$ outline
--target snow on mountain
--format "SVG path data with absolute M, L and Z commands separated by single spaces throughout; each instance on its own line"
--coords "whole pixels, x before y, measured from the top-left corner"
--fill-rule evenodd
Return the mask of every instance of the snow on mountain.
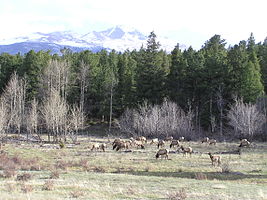
M 69 31 L 46 33 L 42 33 L 38 32 L 30 34 L 26 36 L 22 36 L 14 38 L 4 39 L 0 39 L 1 53 L 6 46 L 10 47 L 15 48 L 15 44 L 19 43 L 21 48 L 25 44 L 29 45 L 36 44 L 32 46 L 38 46 L 38 49 L 40 49 L 42 45 L 48 47 L 46 46 L 56 45 L 58 48 L 66 46 L 75 48 L 79 50 L 90 49 L 102 49 L 100 48 L 109 49 L 114 49 L 118 51 L 124 51 L 127 49 L 131 50 L 136 49 L 138 50 L 143 44 L 145 46 L 147 41 L 147 37 L 136 29 L 123 26 L 116 26 L 106 30 L 97 32 L 98 31 L 92 31 L 82 35 L 80 34 Z M 163 38 L 159 37 L 158 40 L 161 44 L 161 48 L 169 52 L 173 49 L 176 44 L 175 42 L 167 38 Z M 23 48 L 29 50 L 30 46 Z

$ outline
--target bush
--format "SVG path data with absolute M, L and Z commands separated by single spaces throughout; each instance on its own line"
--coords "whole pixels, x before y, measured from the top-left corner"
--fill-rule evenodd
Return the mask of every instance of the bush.
M 80 190 L 74 190 L 76 191 L 72 191 L 70 194 L 72 198 L 78 198 L 82 196 L 84 196 L 84 192 Z
M 177 192 L 175 192 L 168 194 L 168 199 L 173 200 L 185 200 L 187 198 L 187 194 L 184 188 L 181 189 Z
M 17 175 L 17 179 L 15 180 L 20 181 L 27 181 L 31 179 L 32 179 L 32 175 L 29 173 L 25 173 L 21 175 Z
M 225 163 L 221 166 L 222 173 L 230 173 L 231 172 L 231 168 L 229 162 Z
M 45 182 L 42 188 L 42 190 L 45 190 L 50 191 L 54 189 L 54 181 L 50 180 L 49 180 Z
M 60 175 L 58 170 L 52 170 L 50 175 L 50 179 L 55 179 L 59 178 L 59 174 Z
M 27 193 L 32 192 L 33 191 L 33 187 L 30 185 L 22 184 L 21 187 L 22 192 Z
M 15 176 L 17 172 L 15 171 L 17 170 L 11 169 L 5 169 L 3 172 L 3 176 L 6 178 L 10 178 Z

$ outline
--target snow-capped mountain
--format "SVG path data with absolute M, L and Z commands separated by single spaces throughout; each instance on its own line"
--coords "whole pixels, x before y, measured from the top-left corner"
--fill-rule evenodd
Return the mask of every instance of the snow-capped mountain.
M 130 28 L 121 26 L 117 26 L 103 31 L 92 31 L 85 34 L 80 34 L 69 31 L 46 33 L 42 33 L 38 32 L 30 34 L 26 36 L 22 36 L 14 38 L 6 38 L 0 39 L 0 53 L 5 52 L 13 54 L 18 52 L 25 53 L 32 49 L 37 51 L 42 50 L 51 50 L 52 53 L 59 53 L 61 49 L 65 47 L 69 48 L 74 51 L 80 51 L 88 49 L 94 51 L 98 51 L 102 49 L 106 49 L 109 50 L 114 49 L 117 51 L 124 51 L 127 49 L 131 50 L 135 49 L 139 50 L 142 45 L 146 46 L 147 37 L 142 33 L 134 28 Z M 164 38 L 159 37 L 158 40 L 161 44 L 161 48 L 169 52 L 173 49 L 176 44 L 174 41 Z

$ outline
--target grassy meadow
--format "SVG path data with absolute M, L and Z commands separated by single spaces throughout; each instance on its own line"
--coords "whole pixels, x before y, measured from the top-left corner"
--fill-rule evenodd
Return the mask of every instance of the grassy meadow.
M 253 143 L 252 147 L 243 148 L 241 155 L 233 154 L 221 154 L 222 160 L 221 166 L 213 167 L 207 152 L 219 152 L 237 149 L 239 143 L 219 143 L 215 146 L 193 142 L 183 142 L 183 146 L 191 146 L 195 152 L 191 157 L 174 151 L 178 148 L 176 147 L 171 150 L 168 160 L 162 159 L 155 160 L 155 156 L 158 146 L 147 143 L 145 149 L 129 148 L 133 151 L 112 151 L 112 138 L 109 144 L 107 138 L 102 138 L 82 136 L 78 138 L 79 145 L 66 144 L 63 149 L 56 149 L 59 145 L 49 145 L 41 146 L 37 144 L 19 143 L 21 144 L 9 143 L 2 147 L 2 151 L 0 155 L 0 200 L 22 200 L 26 199 L 41 200 L 82 199 L 141 199 L 206 200 L 245 200 L 252 199 L 267 200 L 267 143 Z M 108 144 L 106 152 L 89 150 L 95 142 L 104 142 Z M 165 147 L 169 147 L 168 141 Z

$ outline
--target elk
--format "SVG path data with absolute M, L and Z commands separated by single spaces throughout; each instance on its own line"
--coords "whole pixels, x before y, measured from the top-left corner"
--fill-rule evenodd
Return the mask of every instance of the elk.
M 134 141 L 133 144 L 135 144 L 137 148 L 140 147 L 141 149 L 145 149 L 145 147 L 142 141 Z
M 177 141 L 182 142 L 185 140 L 185 139 L 183 136 L 178 138 L 180 139 Z
M 157 148 L 162 147 L 166 144 L 165 143 L 164 140 L 161 140 L 159 141 L 157 146 L 159 147 Z
M 210 157 L 212 164 L 212 166 L 215 166 L 216 162 L 218 166 L 221 164 L 221 157 L 217 155 L 213 155 L 209 152 L 208 154 Z
M 162 149 L 158 150 L 158 151 L 155 157 L 156 157 L 157 160 L 159 157 L 160 155 L 162 159 L 163 156 L 165 156 L 165 159 L 168 159 L 168 156 L 169 150 L 167 149 Z
M 159 142 L 158 138 L 155 138 L 151 140 L 150 145 L 155 144 L 157 144 Z
M 202 139 L 201 143 L 208 143 L 209 141 L 209 139 L 210 138 L 206 137 Z
M 100 145 L 100 149 L 104 152 L 105 152 L 105 150 L 107 146 L 107 145 L 103 143 L 103 144 Z
M 141 141 L 143 143 L 147 143 L 147 141 L 146 137 L 142 136 L 136 138 L 137 141 Z
M 242 139 L 240 143 L 239 147 L 245 147 L 245 146 L 249 147 L 250 146 L 250 142 L 246 139 Z
M 215 139 L 212 139 L 208 140 L 209 145 L 213 145 L 212 144 L 216 145 L 217 141 Z
M 98 150 L 100 148 L 100 144 L 99 143 L 95 143 L 94 145 L 93 143 L 93 147 L 92 145 L 91 151 L 96 150 Z
M 106 144 L 102 144 L 97 143 L 93 144 L 93 145 L 91 149 L 91 151 L 95 150 L 99 150 L 100 149 L 104 152 L 105 152 L 106 146 Z
M 172 141 L 173 139 L 173 137 L 171 136 L 167 136 L 165 139 L 165 141 Z
M 171 149 L 174 145 L 175 146 L 179 147 L 180 144 L 178 140 L 172 140 L 170 146 Z
M 114 150 L 119 151 L 121 149 L 128 149 L 129 143 L 129 142 L 124 141 L 120 141 L 120 142 L 116 144 L 113 146 L 113 150 L 116 149 Z
M 193 151 L 191 147 L 185 147 L 181 146 L 180 149 L 182 150 L 183 154 L 183 156 L 187 156 L 185 155 L 189 153 L 191 158 L 191 153 L 192 155 Z

